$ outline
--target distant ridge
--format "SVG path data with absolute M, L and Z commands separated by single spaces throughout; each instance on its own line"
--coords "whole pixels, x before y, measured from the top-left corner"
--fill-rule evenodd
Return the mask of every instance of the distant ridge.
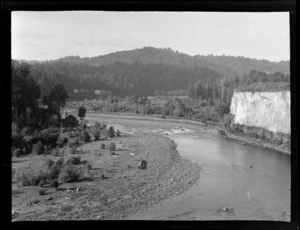
M 172 65 L 180 67 L 186 67 L 190 68 L 195 67 L 208 68 L 216 71 L 226 78 L 232 79 L 237 76 L 241 77 L 246 74 L 252 69 L 269 73 L 280 72 L 287 74 L 290 72 L 290 62 L 286 61 L 274 62 L 266 60 L 261 60 L 244 57 L 225 56 L 225 55 L 220 56 L 210 55 L 197 55 L 193 56 L 173 50 L 169 48 L 165 48 L 143 47 L 143 48 L 126 51 L 120 51 L 104 55 L 93 57 L 86 57 L 82 58 L 78 56 L 69 56 L 55 60 L 39 62 L 35 61 L 26 61 L 29 63 L 42 63 L 63 62 L 75 64 L 85 64 L 98 67 L 99 66 L 114 64 L 116 62 L 120 62 L 129 64 L 137 62 L 145 64 L 161 64 Z

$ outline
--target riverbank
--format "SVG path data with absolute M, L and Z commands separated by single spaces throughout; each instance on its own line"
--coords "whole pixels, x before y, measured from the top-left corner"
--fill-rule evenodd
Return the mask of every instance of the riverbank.
M 218 130 L 223 129 L 223 126 L 221 124 L 212 122 L 205 123 L 198 121 L 187 120 L 182 118 L 180 119 L 164 118 L 166 119 L 155 117 L 157 116 L 141 115 L 116 113 L 106 114 L 94 113 L 90 113 L 90 112 L 86 115 L 92 117 L 100 116 L 106 118 L 116 118 L 121 119 L 134 120 L 139 119 L 137 120 L 152 121 L 163 121 L 176 123 L 189 124 L 193 124 L 198 125 L 214 130 L 215 133 L 218 133 Z M 237 135 L 229 133 L 226 133 L 226 137 L 233 139 L 252 145 L 258 146 L 264 148 L 272 149 L 286 154 L 291 154 L 291 150 L 285 146 L 277 146 L 268 142 L 254 138 L 244 135 Z
M 13 217 L 13 221 L 28 221 L 36 220 L 40 221 L 55 220 L 112 220 L 123 219 L 128 216 L 143 210 L 165 199 L 180 194 L 192 186 L 200 178 L 200 168 L 198 164 L 192 163 L 188 160 L 180 156 L 176 149 L 176 145 L 174 141 L 161 135 L 153 134 L 148 134 L 136 132 L 134 135 L 122 134 L 120 137 L 109 140 L 99 141 L 89 143 L 82 146 L 82 153 L 72 155 L 80 155 L 82 161 L 86 161 L 91 164 L 92 180 L 61 184 L 58 189 L 50 188 L 46 188 L 45 195 L 38 195 L 39 186 L 33 186 L 19 187 L 14 181 L 12 187 L 12 209 L 18 214 Z M 40 167 L 49 158 L 56 158 L 50 155 L 48 156 L 25 156 L 13 161 L 12 167 L 17 169 L 20 173 L 24 168 L 28 170 Z M 115 142 L 118 147 L 113 156 L 108 149 L 100 149 L 100 145 L 105 143 L 106 147 L 111 142 Z M 139 169 L 138 165 L 141 159 L 145 160 L 148 163 L 146 169 Z
M 226 133 L 225 137 L 243 142 L 244 143 L 251 144 L 249 145 L 254 145 L 259 147 L 266 148 L 278 151 L 289 155 L 291 154 L 291 150 L 285 146 L 277 146 L 273 144 L 266 142 L 262 140 L 260 140 L 246 136 L 237 135 L 229 133 Z

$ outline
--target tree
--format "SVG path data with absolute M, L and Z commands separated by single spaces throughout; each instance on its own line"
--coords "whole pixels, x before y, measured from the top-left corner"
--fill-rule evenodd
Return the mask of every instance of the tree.
M 63 84 L 56 84 L 52 89 L 48 97 L 47 96 L 46 102 L 48 103 L 49 109 L 54 111 L 55 113 L 60 114 L 60 108 L 64 107 L 68 98 L 68 94 L 66 90 L 65 89 Z
M 83 119 L 84 118 L 86 113 L 86 109 L 82 106 L 81 106 L 78 111 L 78 118 L 79 116 L 82 121 Z

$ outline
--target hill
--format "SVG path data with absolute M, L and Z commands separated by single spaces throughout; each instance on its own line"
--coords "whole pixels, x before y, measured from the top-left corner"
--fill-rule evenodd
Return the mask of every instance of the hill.
M 201 82 L 205 84 L 218 83 L 220 79 L 233 81 L 237 76 L 241 78 L 252 69 L 263 71 L 268 73 L 281 72 L 285 74 L 289 74 L 289 61 L 279 62 L 278 63 L 265 60 L 259 60 L 241 57 L 219 56 L 210 55 L 206 56 L 197 55 L 193 56 L 168 49 L 159 49 L 151 47 L 144 47 L 144 48 L 127 51 L 122 51 L 100 56 L 89 58 L 81 58 L 78 56 L 70 56 L 55 60 L 38 62 L 22 60 L 18 62 L 28 62 L 31 66 L 31 75 L 43 88 L 43 94 L 47 94 L 55 83 L 63 83 L 68 91 L 71 99 L 76 100 L 97 98 L 95 90 L 110 90 L 114 95 L 121 96 L 128 96 L 134 94 L 138 94 L 142 96 L 152 96 L 157 91 L 186 90 L 188 86 L 197 82 Z

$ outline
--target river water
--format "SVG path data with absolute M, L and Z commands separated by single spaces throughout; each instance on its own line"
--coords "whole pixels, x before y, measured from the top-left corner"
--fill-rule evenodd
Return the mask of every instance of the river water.
M 97 120 L 113 126 L 121 131 L 131 133 L 137 131 L 154 132 L 166 135 L 177 143 L 177 148 L 180 154 L 201 166 L 200 178 L 194 186 L 182 194 L 163 201 L 134 216 L 131 216 L 127 219 L 158 220 L 271 220 L 290 221 L 291 185 L 291 175 L 290 156 L 276 151 L 249 145 L 243 145 L 243 143 L 218 135 L 217 131 L 200 125 L 190 124 L 180 124 L 172 122 L 158 121 L 150 121 L 128 120 L 117 118 L 101 118 L 94 116 L 87 119 L 92 120 Z

